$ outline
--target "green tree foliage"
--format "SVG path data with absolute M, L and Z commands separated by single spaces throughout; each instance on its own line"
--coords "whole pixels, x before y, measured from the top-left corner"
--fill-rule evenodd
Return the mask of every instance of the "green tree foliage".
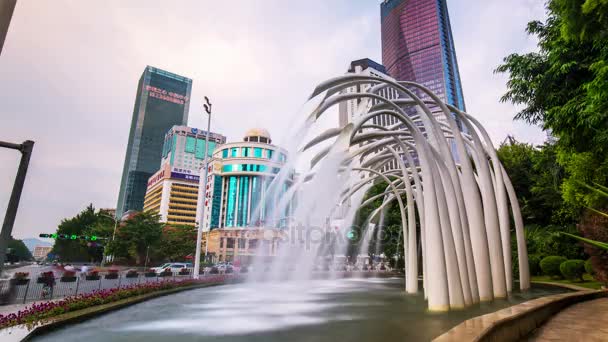
M 497 151 L 498 155 L 510 178 L 516 191 L 524 219 L 527 224 L 545 225 L 556 224 L 566 225 L 574 223 L 579 211 L 564 202 L 562 194 L 562 184 L 565 173 L 564 169 L 557 161 L 557 149 L 555 145 L 548 143 L 538 147 L 519 142 L 510 137 L 502 143 Z
M 545 22 L 535 21 L 528 23 L 527 32 L 539 39 L 539 51 L 526 54 L 513 54 L 506 57 L 496 71 L 509 74 L 508 90 L 501 100 L 524 106 L 515 118 L 549 129 L 558 138 L 557 149 L 558 163 L 564 167 L 566 174 L 562 186 L 564 199 L 573 207 L 597 205 L 598 197 L 581 187 L 579 182 L 605 184 L 608 180 L 608 50 L 607 37 L 608 3 L 604 0 L 548 0 L 548 18 Z
M 151 212 L 142 212 L 121 223 L 117 229 L 115 239 L 109 243 L 108 252 L 116 258 L 123 259 L 128 262 L 134 262 L 139 265 L 144 264 L 148 248 L 152 251 L 156 249 L 160 242 L 164 224 L 159 222 L 159 215 Z
M 74 217 L 65 219 L 59 225 L 56 232 L 57 234 L 78 235 L 96 235 L 100 237 L 106 237 L 110 236 L 108 229 L 99 229 L 103 225 L 111 226 L 112 219 L 104 216 L 96 212 L 92 204 Z M 69 262 L 96 262 L 101 261 L 103 250 L 101 246 L 94 247 L 88 246 L 88 242 L 84 240 L 71 240 L 57 239 L 54 245 L 51 253 L 56 254 L 60 261 Z
M 187 255 L 193 255 L 196 247 L 196 230 L 194 227 L 186 225 L 180 225 L 176 226 L 165 226 L 162 230 L 160 245 L 158 249 L 158 253 L 164 261 L 185 261 Z
M 401 218 L 399 207 L 396 201 L 393 201 L 386 209 L 383 225 L 379 228 L 380 220 L 380 213 L 370 222 L 376 224 L 376 228 L 369 242 L 369 247 L 368 254 L 380 254 L 384 253 L 386 257 L 392 261 L 395 256 L 399 256 L 400 261 L 403 257 L 403 240 Z M 349 248 L 349 255 L 354 256 L 364 238 L 363 235 L 369 223 L 370 217 L 373 211 L 382 205 L 383 198 L 381 195 L 369 205 L 360 209 L 357 213 L 352 230 L 355 232 L 356 238 Z M 374 196 L 384 193 L 387 187 L 387 183 L 381 182 L 372 186 L 368 191 L 364 197 L 364 201 Z M 381 229 L 380 233 L 377 229 Z M 405 204 L 404 196 L 403 200 Z
M 10 262 L 29 261 L 34 259 L 32 255 L 25 244 L 24 244 L 22 240 L 15 239 L 11 236 L 9 239 L 7 247 L 10 252 L 7 255 L 6 261 Z

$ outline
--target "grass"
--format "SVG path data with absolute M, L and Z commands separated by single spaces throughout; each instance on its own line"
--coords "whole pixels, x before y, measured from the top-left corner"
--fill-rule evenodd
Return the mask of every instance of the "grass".
M 600 289 L 603 283 L 596 281 L 593 277 L 588 274 L 583 274 L 583 281 L 572 281 L 565 279 L 561 279 L 553 278 L 549 276 L 532 276 L 530 280 L 534 281 L 551 282 L 555 283 L 568 284 L 579 286 L 592 289 Z

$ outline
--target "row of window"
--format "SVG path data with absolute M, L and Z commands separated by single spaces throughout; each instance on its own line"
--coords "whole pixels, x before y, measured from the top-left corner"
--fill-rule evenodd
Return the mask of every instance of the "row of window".
M 227 148 L 222 150 L 222 158 L 251 157 L 258 158 L 273 159 L 274 155 L 274 151 L 269 149 L 265 149 L 258 147 L 235 147 L 231 148 Z M 287 158 L 285 154 L 279 152 L 278 161 L 281 162 L 285 162 Z
M 236 172 L 240 171 L 261 172 L 270 172 L 276 174 L 280 172 L 280 168 L 272 167 L 272 168 L 265 165 L 253 164 L 230 164 L 228 165 L 224 165 L 222 171 L 225 172 Z

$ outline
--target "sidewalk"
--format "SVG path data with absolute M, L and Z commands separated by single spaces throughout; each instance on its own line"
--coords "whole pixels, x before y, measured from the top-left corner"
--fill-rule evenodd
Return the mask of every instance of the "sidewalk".
M 600 342 L 608 341 L 608 298 L 601 298 L 573 305 L 560 312 L 534 332 L 526 341 L 545 342 L 570 341 Z

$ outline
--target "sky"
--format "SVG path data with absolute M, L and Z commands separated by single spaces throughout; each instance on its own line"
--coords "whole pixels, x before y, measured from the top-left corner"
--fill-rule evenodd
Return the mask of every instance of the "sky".
M 380 0 L 311 0 L 303 1 L 263 0 L 201 1 L 113 0 L 102 1 L 84 0 L 18 0 L 0 59 L 0 140 L 19 143 L 28 139 L 36 141 L 12 236 L 23 238 L 54 231 L 63 218 L 72 217 L 91 203 L 97 208 L 114 208 L 116 204 L 138 81 L 146 65 L 158 67 L 193 79 L 188 126 L 206 128 L 202 105 L 202 96 L 208 96 L 213 104 L 212 130 L 226 135 L 229 141 L 241 140 L 247 128 L 260 127 L 268 129 L 277 142 L 316 85 L 326 79 L 344 74 L 350 61 L 366 57 L 381 62 L 380 21 Z M 540 129 L 512 120 L 518 108 L 498 101 L 506 88 L 506 76 L 492 73 L 507 54 L 534 51 L 536 40 L 525 34 L 527 21 L 546 17 L 542 0 L 447 0 L 467 109 L 482 122 L 497 145 L 509 134 L 521 141 L 539 144 L 547 137 Z M 0 217 L 4 217 L 20 156 L 15 150 L 0 149 Z

